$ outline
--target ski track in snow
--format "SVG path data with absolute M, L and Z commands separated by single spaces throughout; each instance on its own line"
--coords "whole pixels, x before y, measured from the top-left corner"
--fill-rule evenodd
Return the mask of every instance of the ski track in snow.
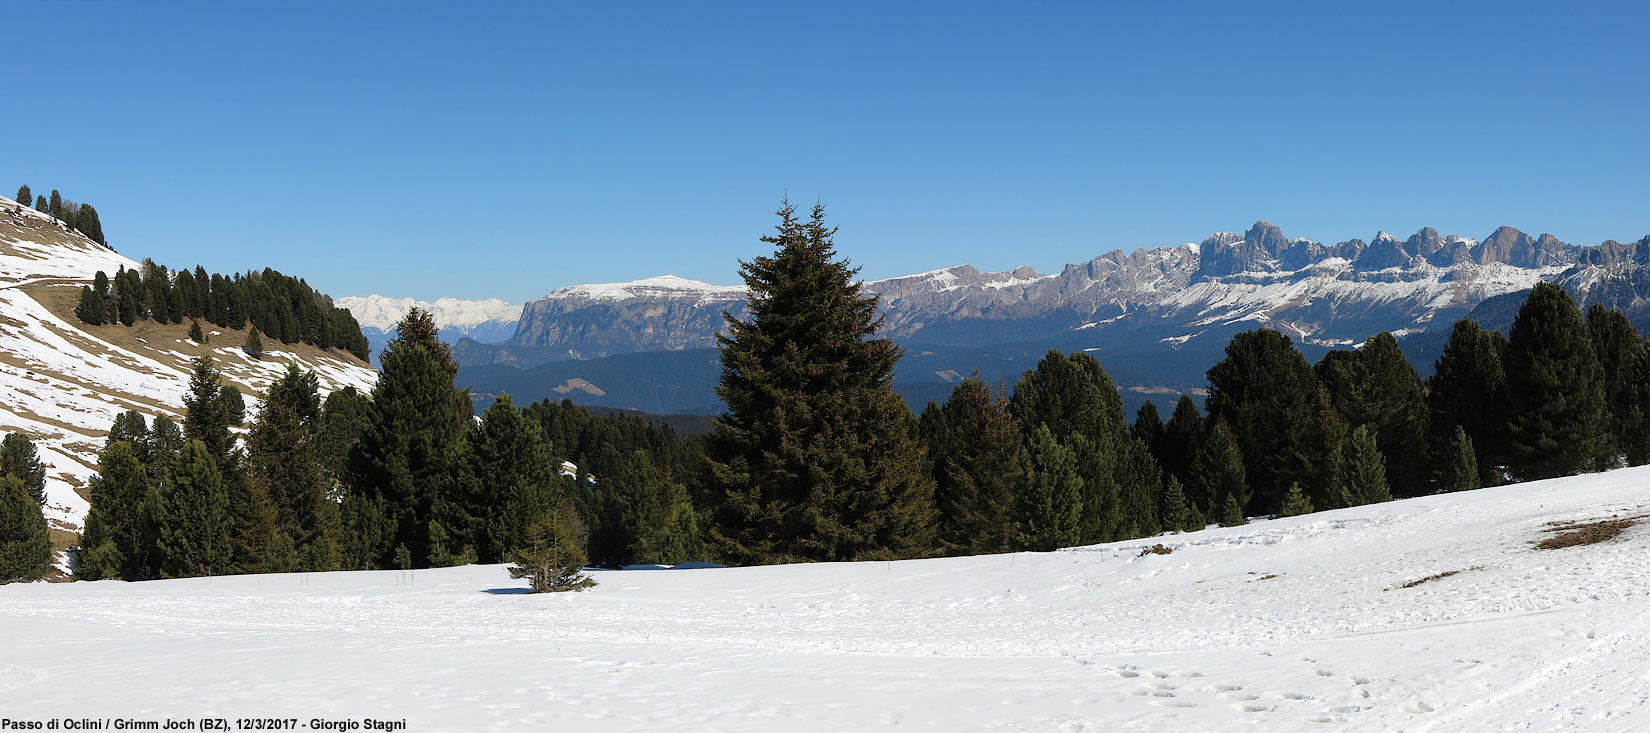
M 430 570 L 246 576 L 136 583 L 29 584 L 0 587 L 0 694 L 7 717 L 94 716 L 405 718 L 413 731 L 523 727 L 559 730 L 812 730 L 845 727 L 1102 731 L 1225 730 L 1650 730 L 1650 524 L 1632 527 L 1612 542 L 1556 550 L 1535 550 L 1552 523 L 1650 512 L 1650 467 L 1405 501 L 1055 552 L 882 563 L 823 564 L 734 569 L 598 571 L 599 587 L 579 594 L 529 595 L 497 565 Z M 1168 556 L 1139 554 L 1156 542 L 1174 549 Z M 1403 584 L 1450 570 L 1458 574 L 1403 588 Z

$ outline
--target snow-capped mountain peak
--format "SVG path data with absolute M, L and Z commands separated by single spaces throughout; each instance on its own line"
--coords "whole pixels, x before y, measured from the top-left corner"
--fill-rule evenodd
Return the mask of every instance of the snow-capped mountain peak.
M 490 321 L 512 323 L 519 319 L 522 306 L 508 303 L 500 299 L 467 300 L 445 297 L 433 301 L 424 301 L 411 298 L 395 298 L 375 294 L 367 296 L 347 296 L 334 299 L 335 304 L 349 310 L 361 326 L 386 331 L 391 330 L 413 306 L 430 312 L 438 328 L 469 329 Z

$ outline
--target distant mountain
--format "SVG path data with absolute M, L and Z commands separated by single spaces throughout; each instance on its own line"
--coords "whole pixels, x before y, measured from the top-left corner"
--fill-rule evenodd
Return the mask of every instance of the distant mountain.
M 510 304 L 500 299 L 468 300 L 441 298 L 433 302 L 421 301 L 410 298 L 392 298 L 375 294 L 363 297 L 351 296 L 336 298 L 333 303 L 349 310 L 360 325 L 369 342 L 374 362 L 384 346 L 394 335 L 395 326 L 413 306 L 419 307 L 432 313 L 442 339 L 450 343 L 468 338 L 480 343 L 499 343 L 512 338 L 523 307 Z
M 1011 379 L 1049 348 L 1090 352 L 1102 361 L 1128 396 L 1155 395 L 1171 401 L 1176 392 L 1202 387 L 1202 372 L 1214 363 L 1232 334 L 1256 328 L 1274 328 L 1290 336 L 1312 359 L 1329 349 L 1350 347 L 1383 330 L 1401 336 L 1442 331 L 1489 299 L 1524 291 L 1543 280 L 1560 281 L 1574 292 L 1644 315 L 1634 322 L 1650 323 L 1650 238 L 1631 245 L 1572 246 L 1547 233 L 1536 237 L 1502 226 L 1481 241 L 1424 228 L 1403 240 L 1386 233 L 1329 245 L 1287 236 L 1270 222 L 1260 221 L 1242 233 L 1219 232 L 1196 244 L 1108 253 L 1050 275 L 1026 268 L 986 274 L 968 265 L 864 283 L 866 290 L 880 295 L 884 334 L 907 347 L 896 383 L 915 404 L 943 397 L 951 385 L 977 368 L 988 379 Z M 563 361 L 712 348 L 724 314 L 745 317 L 743 287 L 714 285 L 668 276 L 635 282 L 562 288 L 524 306 L 515 336 L 501 345 L 462 342 L 454 351 L 462 364 L 532 367 Z M 686 411 L 705 391 L 703 385 L 692 387 L 693 400 L 651 399 L 673 411 Z M 593 364 L 581 369 L 582 378 L 599 387 L 603 379 Z

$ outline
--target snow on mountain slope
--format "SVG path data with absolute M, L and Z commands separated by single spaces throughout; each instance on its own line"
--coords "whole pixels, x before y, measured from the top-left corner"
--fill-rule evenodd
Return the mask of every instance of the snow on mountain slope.
M 375 294 L 363 297 L 349 296 L 335 298 L 335 305 L 349 310 L 363 328 L 373 328 L 383 332 L 391 331 L 411 308 L 416 306 L 430 312 L 438 328 L 452 328 L 466 331 L 488 323 L 513 324 L 520 318 L 522 306 L 510 304 L 497 298 L 481 300 L 463 300 L 452 298 L 440 298 L 433 302 L 421 301 L 410 298 L 391 298 Z
M 1602 543 L 1547 550 L 1535 546 L 1570 523 L 1650 514 L 1650 466 L 1062 551 L 916 561 L 686 570 L 595 572 L 600 585 L 586 593 L 530 596 L 497 565 L 431 570 L 225 577 L 129 584 L 113 582 L 0 586 L 0 676 L 13 720 L 75 715 L 153 719 L 210 716 L 406 720 L 411 731 L 463 731 L 518 726 L 547 730 L 821 730 L 848 727 L 1128 731 L 1291 730 L 1418 731 L 1498 730 L 1643 731 L 1650 723 L 1650 523 L 1641 523 Z M 1170 554 L 1142 554 L 1161 543 Z
M 96 272 L 138 267 L 136 262 L 68 230 L 51 217 L 26 208 L 18 212 L 12 200 L 0 197 L 0 432 L 21 431 L 34 441 L 47 470 L 47 516 L 55 529 L 77 532 L 88 506 L 82 492 L 95 469 L 96 455 L 116 414 L 134 409 L 151 418 L 161 414 L 180 422 L 193 357 L 209 351 L 229 380 L 248 395 L 248 412 L 256 412 L 256 397 L 293 362 L 317 373 L 325 393 L 349 385 L 370 391 L 377 373 L 346 354 L 300 344 L 284 345 L 270 338 L 263 360 L 250 360 L 238 349 L 245 332 L 235 330 L 215 337 L 203 348 L 186 339 L 187 326 L 140 321 L 136 326 L 87 326 L 72 314 L 82 286 L 91 284 Z

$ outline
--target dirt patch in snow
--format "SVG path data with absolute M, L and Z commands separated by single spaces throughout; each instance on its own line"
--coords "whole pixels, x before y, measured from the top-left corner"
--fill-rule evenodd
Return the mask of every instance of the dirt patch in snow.
M 1152 546 L 1143 548 L 1140 553 L 1141 557 L 1151 554 L 1166 555 L 1172 553 L 1173 549 L 1162 544 L 1155 544 Z
M 1545 531 L 1557 534 L 1536 543 L 1536 549 L 1548 550 L 1600 543 L 1614 539 L 1627 529 L 1646 517 L 1641 515 L 1636 517 L 1615 518 L 1587 523 L 1558 523 Z

